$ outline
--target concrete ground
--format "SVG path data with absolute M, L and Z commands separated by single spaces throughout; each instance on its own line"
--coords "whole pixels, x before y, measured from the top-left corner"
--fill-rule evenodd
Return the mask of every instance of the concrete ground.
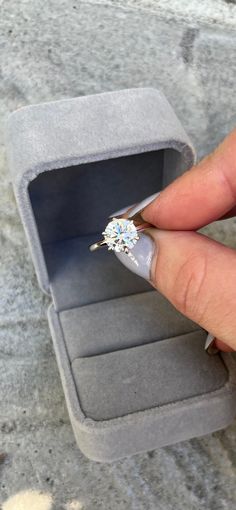
M 69 421 L 45 313 L 49 300 L 39 290 L 15 203 L 6 164 L 3 137 L 4 119 L 8 112 L 26 104 L 129 87 L 152 86 L 163 89 L 197 148 L 200 157 L 212 149 L 236 123 L 235 101 L 236 97 L 236 6 L 234 0 L 191 0 L 137 0 L 90 0 L 84 1 L 0 0 L 0 232 L 1 240 L 0 265 L 0 500 L 3 510 L 150 510 L 219 510 L 236 508 L 236 422 L 224 431 L 106 465 L 90 462 L 77 449 Z M 236 220 L 231 220 L 209 227 L 208 232 L 224 242 L 236 247 Z

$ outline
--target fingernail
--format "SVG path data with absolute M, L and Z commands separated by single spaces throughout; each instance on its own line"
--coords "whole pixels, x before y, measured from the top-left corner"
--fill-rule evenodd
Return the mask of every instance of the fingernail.
M 205 344 L 205 350 L 207 350 L 211 343 L 214 343 L 212 342 L 216 339 L 215 338 L 212 334 L 208 333 Z
M 121 216 L 121 215 L 126 213 L 129 209 L 134 207 L 135 205 L 136 204 L 131 204 L 133 205 L 127 206 L 125 207 L 117 211 L 116 211 L 109 215 L 109 219 L 110 218 Z
M 109 215 L 109 218 L 116 217 L 117 217 L 124 214 L 130 209 L 130 210 L 127 216 L 129 218 L 141 211 L 155 199 L 160 193 L 161 192 L 158 192 L 154 194 L 148 197 L 147 197 L 137 204 L 133 204 L 125 207 L 117 211 L 116 211 Z
M 205 350 L 209 355 L 213 355 L 218 353 L 219 351 L 216 346 L 215 343 L 215 336 L 209 333 L 208 333 L 205 344 Z
M 155 244 L 150 235 L 142 233 L 139 234 L 139 239 L 135 246 L 130 250 L 129 255 L 123 252 L 119 253 L 115 253 L 120 262 L 131 271 L 143 278 L 150 281 L 151 277 L 151 273 L 152 261 L 156 248 Z
M 148 197 L 147 197 L 138 204 L 132 208 L 129 212 L 128 217 L 129 218 L 135 215 L 140 212 L 156 198 L 160 195 L 160 192 L 158 192 L 154 194 Z

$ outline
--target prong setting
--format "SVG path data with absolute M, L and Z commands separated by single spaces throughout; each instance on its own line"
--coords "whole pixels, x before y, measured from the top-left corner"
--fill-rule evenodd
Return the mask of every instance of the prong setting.
M 124 252 L 128 254 L 129 250 L 133 248 L 139 239 L 137 229 L 133 221 L 125 218 L 113 218 L 108 224 L 103 232 L 104 240 L 107 245 L 109 251 Z

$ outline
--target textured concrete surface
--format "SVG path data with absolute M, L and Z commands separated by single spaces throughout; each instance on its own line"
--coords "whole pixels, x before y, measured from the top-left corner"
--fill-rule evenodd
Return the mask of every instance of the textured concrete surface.
M 0 500 L 4 510 L 77 510 L 81 509 L 128 510 L 170 510 L 230 509 L 236 506 L 236 427 L 235 423 L 225 431 L 107 465 L 87 461 L 76 448 L 67 413 L 45 314 L 49 300 L 39 291 L 15 204 L 6 166 L 3 142 L 3 120 L 8 112 L 26 104 L 122 88 L 147 85 L 162 88 L 173 105 L 201 155 L 212 149 L 236 123 L 235 99 L 236 53 L 236 6 L 233 0 L 178 1 L 156 0 L 74 1 L 0 0 L 0 234 L 1 238 L 0 265 Z M 236 247 L 236 221 L 231 220 L 209 227 L 208 233 L 228 244 Z

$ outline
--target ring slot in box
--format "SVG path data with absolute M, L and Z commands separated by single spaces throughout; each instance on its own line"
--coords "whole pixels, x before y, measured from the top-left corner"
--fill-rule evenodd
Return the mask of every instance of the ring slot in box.
M 87 246 L 99 238 L 109 215 L 122 207 L 137 202 L 161 189 L 194 163 L 194 153 L 190 141 L 163 94 L 153 89 L 131 89 L 26 107 L 13 113 L 8 120 L 6 137 L 8 157 L 17 201 L 31 251 L 40 287 L 53 298 L 48 316 L 61 377 L 72 425 L 80 448 L 90 458 L 101 461 L 108 461 L 210 432 L 226 426 L 235 417 L 235 361 L 231 354 L 210 357 L 203 351 L 206 332 L 180 314 L 146 282 L 123 267 L 112 253 L 102 250 L 92 255 Z

